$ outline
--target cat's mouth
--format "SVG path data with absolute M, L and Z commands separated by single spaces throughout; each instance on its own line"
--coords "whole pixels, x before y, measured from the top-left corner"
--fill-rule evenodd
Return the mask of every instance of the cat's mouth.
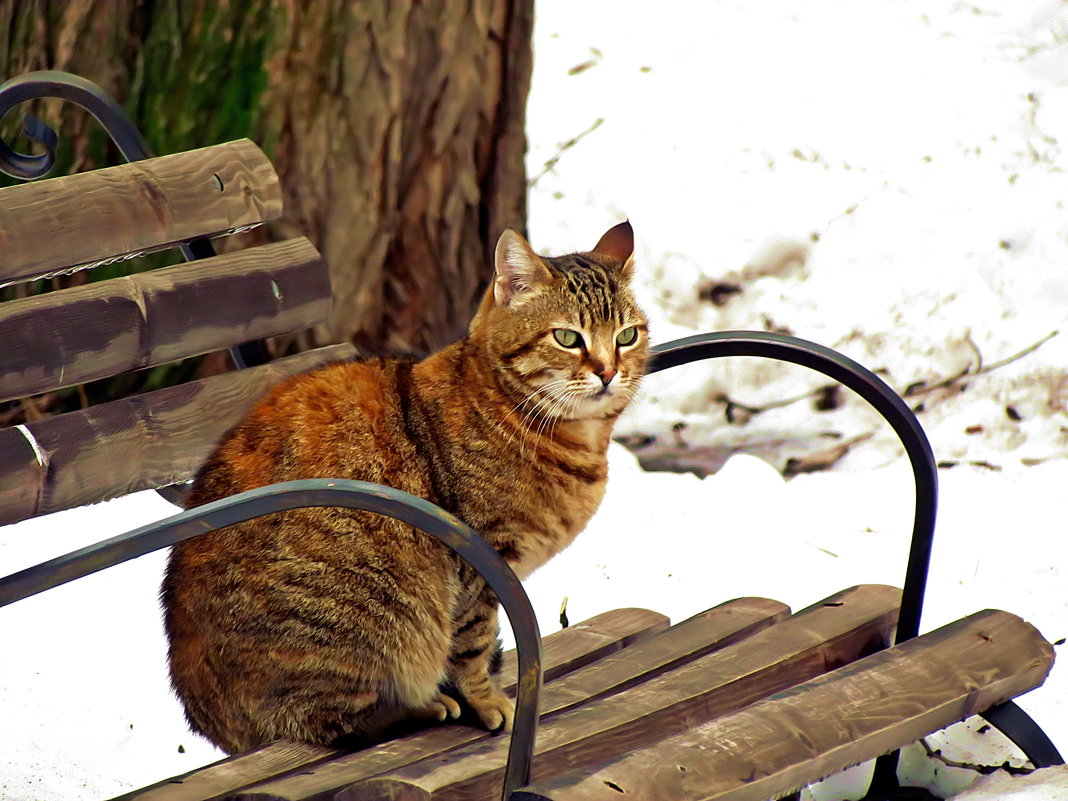
M 542 387 L 539 393 L 542 397 L 538 404 L 545 416 L 567 420 L 574 420 L 602 416 L 620 403 L 625 402 L 626 390 L 617 380 L 605 385 L 598 381 L 596 387 L 587 383 L 583 386 L 572 385 L 566 392 L 561 392 L 550 384 L 548 389 Z
M 620 386 L 614 383 L 594 389 L 591 389 L 585 397 L 584 400 L 591 412 L 596 413 L 603 411 L 606 407 L 613 406 L 618 403 L 624 398 L 626 394 Z

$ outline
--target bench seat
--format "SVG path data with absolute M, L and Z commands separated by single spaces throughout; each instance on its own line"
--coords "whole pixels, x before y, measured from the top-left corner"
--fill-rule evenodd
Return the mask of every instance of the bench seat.
M 671 627 L 663 616 L 644 609 L 617 609 L 549 635 L 543 640 L 545 679 L 531 784 L 512 794 L 515 801 L 591 801 L 595 799 L 763 799 L 777 797 L 853 764 L 883 754 L 1042 683 L 1052 664 L 1052 647 L 1030 626 L 1007 612 L 983 612 L 894 648 L 890 646 L 900 603 L 900 590 L 879 584 L 847 589 L 793 615 L 781 602 L 758 598 L 737 598 Z M 491 799 L 500 796 L 508 738 L 456 723 L 434 726 L 363 751 L 349 752 L 285 742 L 275 743 L 121 797 L 114 801 L 328 801 Z M 515 652 L 507 653 L 502 671 L 503 685 L 515 689 Z

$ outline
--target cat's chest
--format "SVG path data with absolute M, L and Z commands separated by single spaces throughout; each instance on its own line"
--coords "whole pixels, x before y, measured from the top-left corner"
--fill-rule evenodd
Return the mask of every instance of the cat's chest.
M 565 431 L 558 427 L 550 434 L 528 425 L 516 426 L 506 406 L 502 416 L 494 416 L 484 407 L 446 406 L 433 417 L 455 426 L 452 435 L 437 440 L 438 451 L 428 461 L 438 502 L 450 509 L 489 540 L 522 577 L 565 548 L 583 530 L 601 503 L 606 486 L 608 425 L 570 423 Z M 444 414 L 449 408 L 455 415 Z
M 561 464 L 513 463 L 488 473 L 484 481 L 472 486 L 461 514 L 494 545 L 521 579 L 525 577 L 568 546 L 585 527 L 598 509 L 605 492 L 606 467 L 587 460 L 577 472 L 572 464 L 562 468 Z

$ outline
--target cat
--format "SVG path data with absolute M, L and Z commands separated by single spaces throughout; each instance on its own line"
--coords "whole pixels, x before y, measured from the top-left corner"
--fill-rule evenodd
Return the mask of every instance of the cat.
M 626 221 L 606 231 L 591 252 L 540 258 L 520 234 L 505 230 L 495 250 L 495 273 L 464 338 L 425 358 L 371 358 L 332 364 L 286 380 L 272 390 L 225 436 L 195 477 L 187 508 L 270 483 L 303 478 L 351 478 L 384 484 L 432 501 L 459 517 L 485 537 L 522 579 L 568 545 L 589 521 L 603 497 L 607 473 L 606 453 L 614 422 L 634 395 L 648 362 L 647 321 L 632 295 L 633 231 Z M 382 515 L 335 508 L 313 508 L 273 514 L 184 541 L 173 547 L 161 589 L 172 683 L 192 729 L 231 754 L 280 738 L 321 744 L 374 741 L 399 720 L 457 718 L 462 708 L 444 689 L 452 687 L 489 730 L 510 730 L 514 703 L 499 690 L 489 667 L 498 648 L 497 597 L 465 562 L 429 535 Z

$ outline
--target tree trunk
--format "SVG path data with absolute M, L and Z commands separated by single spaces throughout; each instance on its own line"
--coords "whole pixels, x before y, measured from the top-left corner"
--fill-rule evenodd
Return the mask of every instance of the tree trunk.
M 313 240 L 330 266 L 335 300 L 332 320 L 317 342 L 351 340 L 369 350 L 431 351 L 451 341 L 464 330 L 489 275 L 494 242 L 505 227 L 523 228 L 525 219 L 524 109 L 531 71 L 532 0 L 410 0 L 155 0 L 0 0 L 0 80 L 34 69 L 65 69 L 96 81 L 128 108 L 152 148 L 161 154 L 248 136 L 264 147 L 280 174 L 286 201 L 285 220 L 265 235 L 276 239 L 302 232 Z M 116 162 L 97 126 L 79 109 L 48 102 L 38 113 L 61 133 L 70 172 Z M 8 118 L 0 133 L 11 141 L 16 122 Z
M 453 340 L 465 328 L 489 275 L 493 246 L 504 227 L 522 227 L 525 221 L 524 106 L 530 79 L 532 7 L 529 1 L 511 4 L 495 0 L 414 3 L 372 1 L 356 3 L 302 3 L 280 29 L 286 33 L 268 64 L 269 137 L 278 140 L 274 155 L 286 189 L 286 225 L 314 238 L 331 267 L 335 305 L 329 339 L 354 338 L 358 345 L 418 350 L 435 349 Z

